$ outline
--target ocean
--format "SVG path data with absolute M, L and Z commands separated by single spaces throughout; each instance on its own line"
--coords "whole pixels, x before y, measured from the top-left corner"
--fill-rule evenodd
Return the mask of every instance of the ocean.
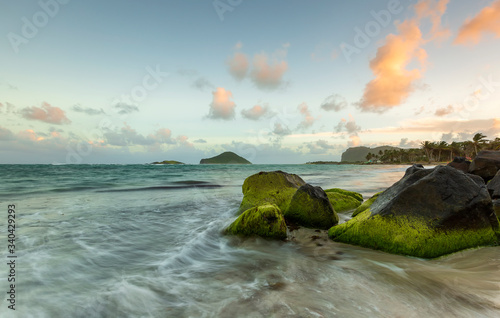
M 402 177 L 407 166 L 307 165 L 0 165 L 0 192 L 1 284 L 0 317 L 300 317 L 500 317 L 500 247 L 487 247 L 468 250 L 432 260 L 401 256 L 330 241 L 325 238 L 326 233 L 303 228 L 291 233 L 289 241 L 270 241 L 258 238 L 244 239 L 222 235 L 221 231 L 234 220 L 242 197 L 241 186 L 246 177 L 258 172 L 280 170 L 297 174 L 310 184 L 327 188 L 337 187 L 362 193 L 365 199 L 390 186 Z M 14 259 L 15 288 L 13 294 L 8 279 Z M 15 231 L 8 231 L 9 214 L 15 214 Z M 12 293 L 15 301 L 15 311 L 9 308 Z M 349 214 L 340 214 L 341 221 L 348 219 Z

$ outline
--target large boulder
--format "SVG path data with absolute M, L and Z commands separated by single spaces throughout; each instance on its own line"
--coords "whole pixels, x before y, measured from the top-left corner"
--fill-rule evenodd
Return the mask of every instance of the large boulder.
M 352 210 L 360 206 L 363 201 L 363 198 L 361 194 L 356 192 L 341 189 L 337 188 L 330 189 L 324 190 L 328 197 L 335 211 L 339 213 L 342 212 Z
M 352 217 L 354 217 L 361 213 L 370 208 L 373 203 L 378 197 L 382 192 L 381 192 L 374 194 L 374 195 L 364 202 L 352 212 Z
M 464 157 L 460 157 L 456 156 L 458 157 L 454 157 L 453 161 L 447 164 L 450 166 L 466 173 L 470 170 L 469 169 L 471 162 Z
M 469 173 L 477 175 L 483 178 L 487 182 L 492 179 L 493 179 L 497 172 L 500 168 L 500 151 L 485 150 L 479 152 L 476 157 L 472 162 L 469 168 Z
M 238 217 L 224 232 L 228 234 L 244 236 L 260 236 L 265 238 L 278 239 L 285 239 L 287 236 L 287 227 L 281 211 L 275 204 L 269 204 L 251 208 L 247 210 Z
M 299 187 L 307 184 L 297 175 L 288 173 L 281 171 L 275 171 L 271 172 L 260 172 L 245 179 L 242 188 L 244 196 L 239 209 L 239 213 L 256 206 L 267 204 L 276 204 L 283 212 L 287 209 L 292 197 Z
M 487 185 L 488 190 L 492 199 L 500 199 L 500 169 L 495 176 Z
M 354 218 L 329 230 L 329 235 L 333 240 L 383 250 L 388 252 L 426 258 L 432 258 L 473 247 L 497 244 L 500 237 L 499 223 L 493 211 L 492 202 L 485 185 L 469 175 L 448 166 L 438 166 L 432 169 L 426 169 L 415 165 L 408 169 L 404 177 L 379 195 L 369 208 Z
M 303 226 L 316 228 L 327 229 L 338 223 L 339 219 L 323 188 L 311 186 L 310 183 L 302 186 L 295 192 L 287 210 L 284 213 L 286 220 Z

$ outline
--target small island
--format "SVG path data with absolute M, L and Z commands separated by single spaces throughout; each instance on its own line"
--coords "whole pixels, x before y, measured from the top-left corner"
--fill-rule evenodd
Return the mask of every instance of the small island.
M 160 165 L 169 164 L 183 164 L 185 163 L 173 160 L 165 160 L 161 162 L 153 162 L 150 164 L 162 164 Z
M 214 157 L 210 158 L 201 159 L 199 164 L 251 164 L 251 162 L 232 152 L 225 152 L 223 153 L 218 155 Z

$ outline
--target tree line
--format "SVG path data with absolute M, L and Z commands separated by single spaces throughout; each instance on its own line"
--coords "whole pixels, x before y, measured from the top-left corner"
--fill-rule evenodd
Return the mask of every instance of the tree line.
M 455 156 L 464 157 L 471 160 L 482 150 L 500 150 L 500 138 L 497 137 L 493 140 L 487 140 L 485 134 L 478 133 L 473 136 L 472 140 L 460 142 L 455 142 L 448 143 L 445 141 L 434 142 L 426 141 L 421 142 L 420 148 L 398 149 L 387 150 L 376 153 L 367 153 L 366 160 L 370 162 L 395 163 L 416 162 L 435 162 L 452 161 Z

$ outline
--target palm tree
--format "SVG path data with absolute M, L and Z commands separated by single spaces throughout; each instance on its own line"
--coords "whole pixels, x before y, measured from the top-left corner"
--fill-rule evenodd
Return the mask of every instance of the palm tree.
M 425 142 L 421 142 L 421 149 L 423 149 L 424 150 L 427 157 L 428 162 L 430 163 L 432 160 L 432 155 L 433 147 L 432 143 L 428 141 L 423 141 Z
M 441 162 L 441 155 L 442 151 L 446 151 L 448 148 L 448 143 L 445 141 L 441 141 L 438 143 L 436 143 L 436 148 L 438 151 L 438 162 Z
M 450 144 L 449 144 L 448 148 L 450 152 L 450 161 L 454 159 L 452 158 L 456 155 L 460 156 L 462 152 L 461 145 L 462 147 L 461 143 L 455 141 Z
M 478 153 L 487 141 L 485 138 L 488 137 L 481 133 L 476 133 L 473 138 L 472 141 L 474 148 L 474 154 L 477 156 Z

